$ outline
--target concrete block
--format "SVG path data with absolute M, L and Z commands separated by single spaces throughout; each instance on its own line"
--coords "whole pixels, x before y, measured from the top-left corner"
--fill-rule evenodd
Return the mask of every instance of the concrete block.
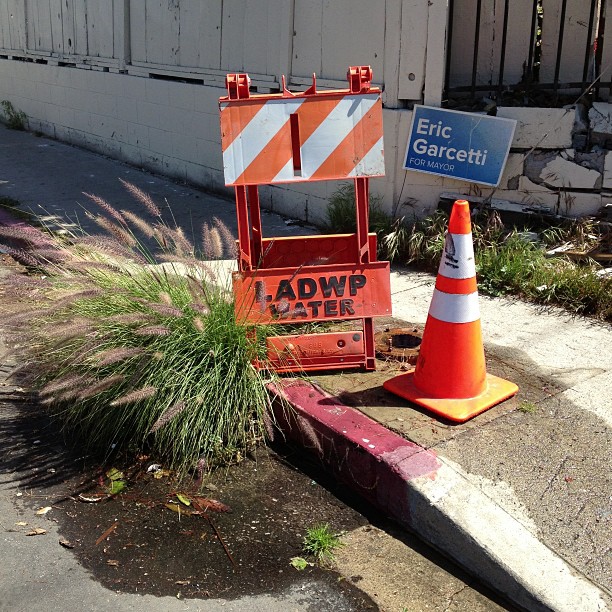
M 149 133 L 149 128 L 140 124 L 128 122 L 126 125 L 127 135 L 127 141 L 129 145 L 137 147 L 150 148 Z
M 116 102 L 117 98 L 114 94 L 97 93 L 95 97 L 96 101 L 95 112 L 101 115 L 111 117 L 117 117 L 117 106 Z
M 220 128 L 218 114 L 213 117 L 208 113 L 195 111 L 184 114 L 184 127 L 192 134 L 199 139 L 208 140 L 212 140 L 218 133 L 220 138 Z
M 73 126 L 76 130 L 81 132 L 86 133 L 90 131 L 90 127 L 91 117 L 90 113 L 82 110 L 75 109 L 73 117 Z
M 594 102 L 589 112 L 589 116 L 591 133 L 591 137 L 597 141 L 602 140 L 612 139 L 612 104 L 600 102 Z
M 603 189 L 612 189 L 612 151 L 608 151 L 606 154 L 604 164 L 603 183 L 602 185 Z
M 196 111 L 203 112 L 217 112 L 219 98 L 227 95 L 227 90 L 223 87 L 214 87 L 206 85 L 204 86 L 194 86 L 194 107 Z
M 75 111 L 69 108 L 64 107 L 60 109 L 60 123 L 62 127 L 69 128 L 73 128 L 75 121 Z
M 151 151 L 160 155 L 166 155 L 171 151 L 172 145 L 171 134 L 165 130 L 149 127 L 149 147 Z
M 570 148 L 572 144 L 572 131 L 576 112 L 572 109 L 533 108 L 517 107 L 498 107 L 497 116 L 517 120 L 517 124 L 512 145 L 513 148 L 530 148 L 534 147 L 548 149 Z
M 63 108 L 66 104 L 66 89 L 64 86 L 52 85 L 50 87 L 50 102 Z
M 95 112 L 96 108 L 96 93 L 81 89 L 76 89 L 74 88 L 67 91 L 67 103 L 75 109 L 90 112 Z
M 559 197 L 558 192 L 549 189 L 542 185 L 536 184 L 523 175 L 519 180 L 517 193 L 520 198 L 519 202 L 531 205 L 549 208 L 554 211 L 558 204 Z
M 136 101 L 137 106 L 138 122 L 143 125 L 146 125 L 155 128 L 163 127 L 165 122 L 165 107 L 149 102 L 142 100 Z
M 167 81 L 154 79 L 146 79 L 146 92 L 148 100 L 157 104 L 168 106 L 170 103 L 170 85 L 175 86 L 175 84 Z
M 123 86 L 125 98 L 146 100 L 147 92 L 146 87 L 147 79 L 138 76 L 126 75 L 121 75 L 124 82 Z
M 198 153 L 197 140 L 195 137 L 173 132 L 171 136 L 172 147 L 169 153 L 178 160 L 189 161 L 196 161 L 198 158 Z
M 141 148 L 138 146 L 134 146 L 129 144 L 123 143 L 121 146 L 121 151 L 122 159 L 128 163 L 136 166 L 140 166 L 141 162 Z
M 497 190 L 493 196 L 494 200 L 505 200 L 509 202 L 522 205 L 532 209 L 540 210 L 542 213 L 551 212 L 555 212 L 558 204 L 558 194 L 554 192 L 534 190 L 533 191 L 521 190 Z
M 170 93 L 170 105 L 174 107 L 189 111 L 195 110 L 195 100 L 194 91 L 197 86 L 195 85 L 184 83 L 175 83 Z
M 510 183 L 515 183 L 523 173 L 523 167 L 525 156 L 523 153 L 509 153 L 508 158 L 500 180 L 499 187 L 503 189 L 510 188 L 514 188 Z
M 187 182 L 192 183 L 201 183 L 201 179 L 203 168 L 203 166 L 197 163 L 187 161 L 183 163 L 185 170 L 185 178 Z
M 196 144 L 196 157 L 192 160 L 207 167 L 222 170 L 223 166 L 222 154 L 221 149 L 209 140 L 197 139 Z
M 559 195 L 559 214 L 570 217 L 578 217 L 594 215 L 598 212 L 602 204 L 602 198 L 601 194 L 595 193 L 590 193 L 566 191 L 562 191 Z
M 601 187 L 601 183 L 602 175 L 596 171 L 557 156 L 547 164 L 544 167 L 540 173 L 540 178 L 548 185 L 553 187 L 587 189 L 593 189 Z
M 135 104 L 134 100 L 121 96 L 116 98 L 116 117 L 130 123 L 139 124 L 138 115 L 137 104 Z

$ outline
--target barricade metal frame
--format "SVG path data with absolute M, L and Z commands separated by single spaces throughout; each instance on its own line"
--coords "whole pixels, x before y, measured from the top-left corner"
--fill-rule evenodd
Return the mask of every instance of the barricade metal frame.
M 261 323 L 299 324 L 309 321 L 328 321 L 361 320 L 361 331 L 356 330 L 277 336 L 267 339 L 267 359 L 257 361 L 256 366 L 284 372 L 353 368 L 375 369 L 375 354 L 373 317 L 391 314 L 389 263 L 376 261 L 376 235 L 368 232 L 369 218 L 369 176 L 381 176 L 384 171 L 361 169 L 354 178 L 356 213 L 356 231 L 352 234 L 263 238 L 258 184 L 249 183 L 247 179 L 229 180 L 226 168 L 226 184 L 234 186 L 238 227 L 238 269 L 233 279 L 237 318 L 254 325 Z M 308 101 L 311 109 L 319 101 L 330 103 L 342 96 L 355 96 L 349 100 L 358 104 L 360 94 L 377 95 L 373 112 L 378 114 L 381 149 L 375 152 L 382 158 L 382 107 L 380 101 L 380 89 L 371 86 L 372 72 L 369 66 L 350 67 L 347 75 L 349 86 L 348 90 L 317 91 L 315 74 L 311 88 L 304 92 L 296 93 L 289 92 L 282 77 L 282 92 L 278 94 L 251 95 L 248 74 L 228 74 L 226 80 L 228 95 L 219 100 L 221 112 L 230 109 L 239 118 L 240 105 L 282 101 Z M 325 180 L 331 178 L 350 178 L 345 174 L 317 179 L 301 178 L 300 136 L 299 113 L 292 113 L 289 118 L 291 157 L 296 180 Z M 222 142 L 228 138 L 222 123 Z M 362 122 L 356 141 L 364 130 Z M 251 116 L 258 108 L 244 113 Z M 323 298 L 306 302 L 313 297 Z

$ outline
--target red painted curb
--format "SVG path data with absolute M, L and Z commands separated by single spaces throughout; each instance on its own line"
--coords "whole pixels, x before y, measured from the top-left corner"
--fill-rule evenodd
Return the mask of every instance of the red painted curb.
M 270 390 L 276 397 L 273 409 L 277 427 L 287 438 L 317 455 L 326 467 L 338 478 L 388 515 L 406 525 L 410 525 L 408 484 L 412 479 L 424 476 L 434 478 L 440 463 L 435 453 L 403 438 L 353 408 L 346 406 L 317 386 L 302 380 L 293 380 L 269 385 Z

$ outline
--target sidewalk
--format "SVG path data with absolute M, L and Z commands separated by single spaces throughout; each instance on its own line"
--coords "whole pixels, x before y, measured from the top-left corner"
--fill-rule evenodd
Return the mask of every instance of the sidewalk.
M 312 377 L 322 389 L 299 383 L 282 390 L 296 406 L 297 416 L 285 431 L 321 457 L 335 473 L 403 525 L 519 605 L 530 610 L 612 610 L 611 496 L 612 380 L 612 328 L 590 320 L 576 319 L 557 309 L 544 310 L 515 300 L 480 297 L 480 307 L 489 371 L 518 383 L 520 391 L 514 398 L 461 425 L 444 422 L 381 390 L 383 381 L 399 373 L 400 364 L 382 363 L 377 373 L 348 373 Z M 88 223 L 78 203 L 93 210 L 83 191 L 101 196 L 121 209 L 134 205 L 117 177 L 133 182 L 161 202 L 167 199 L 179 224 L 188 231 L 217 215 L 235 232 L 235 213 L 233 203 L 58 142 L 0 128 L 0 197 L 10 196 L 39 213 L 44 209 L 51 216 L 68 214 L 75 223 Z M 425 323 L 435 278 L 395 268 L 391 281 L 395 327 Z M 275 214 L 263 213 L 264 235 L 312 234 L 310 229 L 287 223 Z M 522 411 L 527 402 L 536 407 L 534 412 Z

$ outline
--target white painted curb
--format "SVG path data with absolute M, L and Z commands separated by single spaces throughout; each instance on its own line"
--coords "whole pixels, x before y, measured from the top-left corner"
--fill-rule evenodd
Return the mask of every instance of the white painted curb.
M 582 576 L 565 561 L 546 546 L 521 522 L 497 504 L 458 470 L 442 457 L 438 456 L 441 465 L 434 477 L 419 477 L 408 482 L 410 527 L 431 544 L 455 560 L 515 602 L 529 610 L 553 610 L 557 612 L 602 612 L 611 609 L 610 598 L 595 585 Z

